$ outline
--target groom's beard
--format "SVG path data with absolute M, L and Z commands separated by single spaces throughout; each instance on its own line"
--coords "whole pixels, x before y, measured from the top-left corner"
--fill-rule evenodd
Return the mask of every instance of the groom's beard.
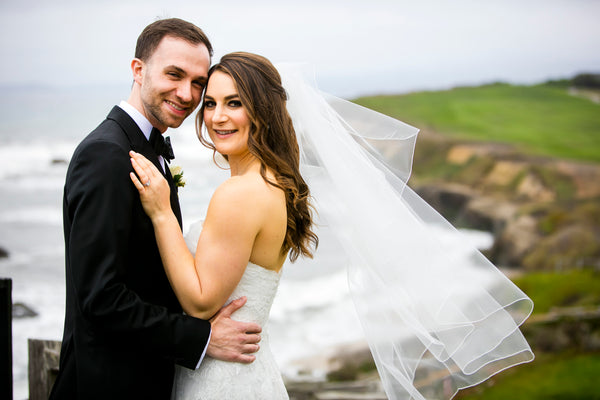
M 181 114 L 177 113 L 172 110 L 173 107 L 181 107 L 178 105 L 182 105 L 182 102 L 174 101 L 169 100 L 161 96 L 160 98 L 152 97 L 153 101 L 148 102 L 143 101 L 143 105 L 149 120 L 153 119 L 163 126 L 171 128 L 178 128 L 188 116 L 192 113 L 195 108 L 190 104 L 188 104 Z M 174 103 L 177 106 L 173 106 Z
M 162 92 L 154 85 L 150 83 L 150 79 L 145 81 L 141 93 L 141 101 L 147 118 L 154 126 L 162 131 L 162 128 L 178 128 L 183 122 L 198 106 L 199 102 L 184 102 L 175 95 L 175 89 L 170 88 L 168 91 Z

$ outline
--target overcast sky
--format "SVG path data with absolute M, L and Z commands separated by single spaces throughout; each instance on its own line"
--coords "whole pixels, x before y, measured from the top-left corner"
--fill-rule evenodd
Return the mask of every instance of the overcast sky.
M 600 0 L 370 0 L 304 1 L 234 0 L 225 1 L 183 0 L 160 1 L 146 0 L 71 1 L 67 0 L 0 0 L 0 85 L 29 83 L 62 86 L 99 85 L 129 85 L 131 79 L 130 64 L 137 36 L 146 25 L 158 17 L 179 17 L 195 23 L 208 34 L 215 48 L 215 60 L 227 52 L 241 50 L 259 53 L 276 62 L 308 62 L 315 65 L 319 84 L 323 89 L 341 96 L 440 88 L 501 80 L 516 83 L 534 83 L 550 78 L 566 77 L 582 71 L 600 71 Z

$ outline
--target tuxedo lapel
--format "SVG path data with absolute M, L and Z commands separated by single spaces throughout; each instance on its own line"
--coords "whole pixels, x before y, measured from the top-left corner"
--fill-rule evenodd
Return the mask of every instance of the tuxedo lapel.
M 169 184 L 170 190 L 170 195 L 171 203 L 173 211 L 179 222 L 180 226 L 182 226 L 182 219 L 179 201 L 178 198 L 178 188 L 175 183 L 171 174 L 168 164 L 165 161 L 165 172 L 164 174 Z
M 174 183 L 173 177 L 172 176 L 170 172 L 169 166 L 165 161 L 165 168 L 164 175 L 166 178 L 168 182 L 170 187 L 173 189 L 174 187 L 175 191 L 177 188 Z
M 141 154 L 154 164 L 162 172 L 162 167 L 157 156 L 148 140 L 135 122 L 124 110 L 115 105 L 107 117 L 107 119 L 113 120 L 119 124 L 128 138 L 131 145 L 132 150 Z
M 168 164 L 165 162 L 164 172 L 156 153 L 148 140 L 135 122 L 124 110 L 115 105 L 107 117 L 107 118 L 115 121 L 121 126 L 131 145 L 131 149 L 136 152 L 141 154 L 154 164 L 158 170 L 162 172 L 169 184 L 170 190 L 170 199 L 172 208 L 175 215 L 182 227 L 182 220 L 180 207 L 177 193 L 177 189 L 169 170 Z

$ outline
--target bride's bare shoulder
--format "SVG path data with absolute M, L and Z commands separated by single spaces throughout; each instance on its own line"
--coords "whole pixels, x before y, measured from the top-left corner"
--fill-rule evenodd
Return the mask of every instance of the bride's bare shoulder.
M 213 201 L 241 204 L 252 207 L 263 206 L 282 201 L 282 198 L 285 203 L 284 194 L 282 190 L 266 182 L 260 174 L 245 174 L 247 175 L 234 176 L 229 178 L 218 187 L 213 195 Z

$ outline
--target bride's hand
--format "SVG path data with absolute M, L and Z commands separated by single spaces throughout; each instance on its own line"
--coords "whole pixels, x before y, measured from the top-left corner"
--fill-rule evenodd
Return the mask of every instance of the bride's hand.
M 170 189 L 167 181 L 159 170 L 149 161 L 142 155 L 130 150 L 131 162 L 136 174 L 131 171 L 130 176 L 133 183 L 138 190 L 143 207 L 147 215 L 153 220 L 164 213 L 171 212 L 170 199 Z

